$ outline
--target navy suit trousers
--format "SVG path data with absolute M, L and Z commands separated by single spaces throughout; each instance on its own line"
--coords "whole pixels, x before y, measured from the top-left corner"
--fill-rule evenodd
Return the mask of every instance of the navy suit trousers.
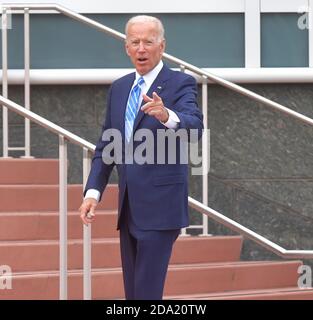
M 181 229 L 167 230 L 140 230 L 133 222 L 127 194 L 124 199 L 122 214 L 120 222 L 120 245 L 122 262 L 125 296 L 127 300 L 162 300 L 163 292 L 169 261 L 171 256 L 173 244 L 179 235 Z

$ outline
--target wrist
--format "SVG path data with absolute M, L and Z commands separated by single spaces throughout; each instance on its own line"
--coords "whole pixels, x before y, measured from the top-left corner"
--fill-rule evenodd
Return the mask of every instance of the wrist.
M 169 113 L 167 109 L 168 108 L 164 108 L 164 116 L 162 120 L 161 121 L 162 123 L 166 123 L 169 119 Z

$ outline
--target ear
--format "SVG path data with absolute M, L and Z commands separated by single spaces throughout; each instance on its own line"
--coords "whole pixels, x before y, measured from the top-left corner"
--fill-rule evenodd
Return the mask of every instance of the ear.
M 164 53 L 166 45 L 166 41 L 167 40 L 163 39 L 160 45 L 162 55 Z
M 129 49 L 129 47 L 127 41 L 125 41 L 125 50 L 128 56 L 130 56 Z

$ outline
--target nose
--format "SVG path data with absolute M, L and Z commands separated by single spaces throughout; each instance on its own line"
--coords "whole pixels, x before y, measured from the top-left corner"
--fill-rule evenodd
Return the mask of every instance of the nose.
M 138 49 L 139 52 L 145 51 L 145 46 L 143 41 L 140 41 Z

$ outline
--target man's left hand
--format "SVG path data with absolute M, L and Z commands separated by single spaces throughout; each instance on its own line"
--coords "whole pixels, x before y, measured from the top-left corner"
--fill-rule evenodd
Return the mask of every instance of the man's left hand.
M 145 94 L 143 95 L 143 99 L 145 103 L 141 108 L 141 109 L 144 113 L 154 117 L 158 120 L 164 123 L 166 123 L 167 122 L 169 118 L 169 114 L 163 103 L 162 99 L 156 94 L 158 93 L 153 92 L 153 97 L 151 98 Z

